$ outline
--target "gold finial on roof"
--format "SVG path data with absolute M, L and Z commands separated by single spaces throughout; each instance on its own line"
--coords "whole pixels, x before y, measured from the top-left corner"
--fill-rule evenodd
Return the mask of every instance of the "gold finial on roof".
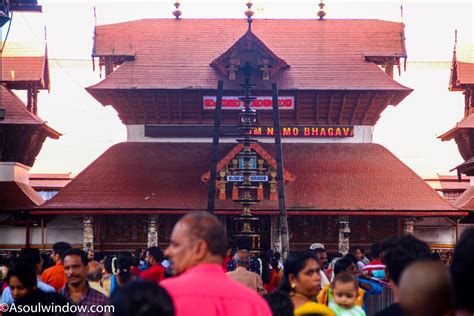
M 178 8 L 180 7 L 180 3 L 179 1 L 175 1 L 174 5 L 176 9 L 171 13 L 177 18 L 175 19 L 179 19 L 182 14 L 182 11 Z
M 317 16 L 318 14 L 320 20 L 322 20 L 326 14 L 325 10 L 324 9 L 325 4 L 324 4 L 323 0 L 321 0 L 319 4 L 320 9 L 317 13 Z
M 251 8 L 253 5 L 254 4 L 250 1 L 249 0 L 246 4 L 247 8 L 249 8 L 245 11 L 245 15 L 246 15 L 248 19 L 251 19 L 254 14 L 254 12 Z

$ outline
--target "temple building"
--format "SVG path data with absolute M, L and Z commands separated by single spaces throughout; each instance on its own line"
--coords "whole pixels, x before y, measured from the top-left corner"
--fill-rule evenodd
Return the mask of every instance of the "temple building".
M 465 102 L 464 107 L 464 118 L 451 129 L 438 137 L 443 141 L 455 140 L 464 162 L 455 167 L 453 170 L 457 170 L 459 182 L 463 174 L 470 177 L 470 185 L 452 204 L 461 210 L 474 211 L 474 183 L 472 177 L 474 174 L 474 147 L 473 143 L 474 139 L 474 45 L 470 44 L 458 43 L 456 38 L 454 47 L 449 86 L 450 91 L 463 93 Z M 473 224 L 472 212 L 468 217 L 464 218 L 460 223 Z
M 37 95 L 42 90 L 49 90 L 50 84 L 47 50 L 45 43 L 12 43 L 8 42 L 1 54 L 0 103 L 0 225 L 1 235 L 0 244 L 4 247 L 10 244 L 19 245 L 29 245 L 32 240 L 39 244 L 39 235 L 31 238 L 31 230 L 33 226 L 39 226 L 42 219 L 29 216 L 29 210 L 43 203 L 44 199 L 31 187 L 29 180 L 29 171 L 36 159 L 46 138 L 58 139 L 61 135 L 38 116 Z M 12 90 L 26 91 L 26 105 Z
M 252 106 L 256 111 L 256 121 L 252 136 L 260 142 L 251 145 L 255 192 L 253 198 L 259 202 L 250 207 L 251 214 L 258 219 L 254 249 L 281 249 L 276 161 L 272 112 L 272 83 L 278 85 L 286 204 L 288 216 L 290 249 L 307 249 L 311 243 L 321 242 L 331 251 L 347 251 L 350 245 L 368 247 L 371 243 L 406 233 L 420 234 L 434 247 L 451 247 L 456 241 L 457 220 L 468 213 L 452 206 L 386 148 L 372 141 L 374 127 L 383 111 L 402 102 L 413 90 L 393 80 L 393 71 L 401 71 L 406 57 L 404 24 L 377 20 L 331 19 L 322 17 L 313 19 L 183 19 L 178 8 L 173 19 L 148 19 L 96 26 L 94 34 L 93 56 L 106 77 L 86 90 L 104 106 L 112 106 L 127 129 L 127 141 L 113 146 L 94 161 L 53 198 L 30 212 L 39 218 L 48 217 L 81 219 L 76 228 L 83 231 L 83 247 L 103 251 L 131 250 L 152 245 L 167 246 L 173 225 L 185 213 L 206 210 L 210 185 L 212 141 L 218 81 L 224 81 L 222 104 L 222 132 L 218 149 L 217 177 L 214 212 L 226 227 L 229 238 L 240 232 L 234 219 L 242 213 L 240 180 L 242 145 L 236 142 L 241 107 L 242 84 L 248 77 L 254 85 Z M 448 222 L 434 238 L 426 229 L 425 221 Z

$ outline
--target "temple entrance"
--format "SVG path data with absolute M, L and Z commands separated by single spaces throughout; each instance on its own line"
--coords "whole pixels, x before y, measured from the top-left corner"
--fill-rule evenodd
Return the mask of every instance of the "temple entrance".
M 133 251 L 138 248 L 143 249 L 147 247 L 147 215 L 117 215 L 113 216 L 94 216 L 94 250 L 101 252 Z

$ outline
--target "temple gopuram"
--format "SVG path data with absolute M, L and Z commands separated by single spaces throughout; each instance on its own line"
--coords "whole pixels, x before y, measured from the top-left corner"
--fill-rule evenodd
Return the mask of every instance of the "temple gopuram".
M 212 142 L 218 81 L 223 81 L 222 113 L 222 134 L 219 140 L 214 214 L 223 222 L 230 238 L 240 232 L 235 219 L 242 213 L 239 169 L 242 146 L 231 133 L 240 124 L 239 115 L 243 107 L 241 86 L 246 78 L 251 80 L 253 101 L 256 118 L 252 136 L 259 141 L 251 145 L 256 205 L 250 207 L 251 215 L 257 218 L 255 249 L 281 249 L 276 160 L 272 111 L 272 84 L 278 85 L 286 206 L 288 217 L 290 250 L 305 249 L 315 242 L 321 242 L 331 251 L 347 251 L 349 244 L 365 247 L 389 237 L 416 232 L 416 226 L 426 220 L 445 221 L 454 229 L 458 219 L 468 214 L 450 205 L 415 173 L 386 148 L 373 142 L 374 127 L 385 108 L 399 105 L 413 90 L 393 80 L 394 71 L 402 71 L 406 57 L 404 24 L 378 20 L 317 18 L 308 19 L 186 19 L 177 8 L 174 19 L 148 19 L 96 26 L 94 33 L 93 56 L 105 78 L 86 90 L 104 106 L 112 106 L 127 129 L 127 141 L 112 146 L 87 167 L 53 198 L 30 213 L 38 217 L 75 218 L 77 229 L 83 230 L 83 247 L 105 252 L 141 248 L 152 245 L 167 246 L 174 223 L 185 213 L 206 210 L 210 185 Z M 432 247 L 446 247 L 435 242 Z M 455 244 L 452 237 L 447 244 Z
M 453 170 L 457 170 L 459 182 L 461 180 L 461 176 L 465 175 L 470 177 L 474 176 L 474 148 L 473 144 L 474 138 L 474 45 L 470 44 L 458 43 L 456 38 L 454 47 L 450 78 L 449 83 L 449 90 L 455 92 L 462 92 L 464 95 L 464 117 L 455 127 L 438 137 L 443 141 L 455 140 L 464 162 L 455 167 Z M 471 177 L 470 185 L 452 204 L 462 210 L 470 211 L 474 211 L 474 184 Z M 461 223 L 471 224 L 474 223 L 472 212 L 468 217 L 464 218 Z

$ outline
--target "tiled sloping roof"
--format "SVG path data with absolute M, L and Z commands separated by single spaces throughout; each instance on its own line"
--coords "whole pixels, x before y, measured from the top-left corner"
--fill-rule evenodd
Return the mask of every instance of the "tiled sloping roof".
M 455 135 L 459 130 L 464 129 L 474 129 L 474 113 L 469 114 L 466 118 L 465 116 L 459 123 L 457 123 L 455 127 L 443 134 L 437 137 L 439 138 L 443 141 L 448 141 L 455 137 Z
M 5 82 L 9 84 L 15 84 L 15 82 L 40 82 L 39 89 L 49 89 L 49 73 L 47 57 L 47 50 L 44 43 L 25 43 L 7 42 L 5 48 L 1 54 L 1 73 L 0 82 Z
M 0 210 L 13 210 L 18 209 L 20 210 L 29 209 L 36 206 L 41 205 L 44 201 L 38 193 L 30 186 L 26 184 L 10 181 L 12 182 L 0 182 Z
M 279 89 L 317 89 L 396 90 L 408 93 L 412 90 L 399 84 L 373 63 L 365 61 L 365 55 L 406 57 L 404 45 L 404 24 L 377 20 L 335 20 L 255 19 L 252 25 L 252 31 L 273 52 L 288 63 L 290 67 L 280 72 L 271 79 L 279 84 Z M 208 64 L 228 50 L 247 30 L 247 22 L 242 19 L 147 19 L 109 25 L 96 26 L 95 48 L 95 56 L 113 56 L 134 55 L 136 60 L 126 62 L 101 82 L 87 89 L 93 94 L 98 89 L 136 88 L 143 89 L 215 89 L 217 80 L 222 78 L 220 74 Z M 239 88 L 239 80 L 226 82 L 225 89 Z M 268 89 L 268 81 L 255 80 L 256 88 Z
M 466 44 L 457 44 L 456 50 L 457 72 L 457 84 L 460 85 L 470 84 L 474 84 L 474 44 Z
M 288 210 L 303 210 L 307 211 L 324 210 L 332 211 L 349 210 L 364 212 L 368 210 L 393 211 L 456 211 L 418 176 L 385 148 L 376 144 L 307 144 L 283 143 L 284 167 L 295 175 L 296 181 L 286 184 L 286 201 Z M 118 210 L 137 210 L 141 209 L 156 210 L 186 210 L 205 209 L 207 204 L 208 185 L 203 183 L 200 178 L 203 173 L 209 170 L 211 158 L 211 143 L 120 143 L 112 147 L 90 165 L 53 198 L 43 205 L 40 209 L 73 210 L 99 210 L 103 209 Z M 234 202 L 216 200 L 216 210 L 240 210 L 240 206 Z M 253 208 L 257 210 L 278 210 L 278 202 L 264 200 Z M 221 144 L 219 159 L 229 152 L 235 144 Z M 262 144 L 263 148 L 270 153 L 274 152 L 273 144 Z
M 30 125 L 41 125 L 43 129 L 49 137 L 57 139 L 61 136 L 61 134 L 49 126 L 40 118 L 26 109 L 26 106 L 21 99 L 17 96 L 9 89 L 2 84 L 0 84 L 0 108 L 5 109 L 5 117 L 1 124 L 4 125 L 10 124 L 21 125 L 25 124 Z
M 456 207 L 463 210 L 474 211 L 474 186 L 469 186 L 456 200 L 453 204 Z
M 20 98 L 14 94 L 11 90 L 0 84 L 0 101 L 1 99 L 0 107 L 5 109 L 5 119 L 0 124 L 36 124 L 40 125 L 44 123 L 44 121 L 34 114 L 30 112 L 26 108 L 26 106 Z

